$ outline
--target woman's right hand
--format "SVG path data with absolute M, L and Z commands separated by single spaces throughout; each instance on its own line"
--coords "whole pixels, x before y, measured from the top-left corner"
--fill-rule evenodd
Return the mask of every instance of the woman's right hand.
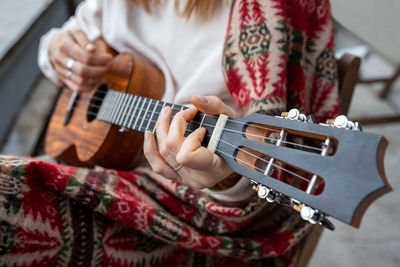
M 80 30 L 72 30 L 70 31 L 62 31 L 55 34 L 51 41 L 49 52 L 50 61 L 59 76 L 60 81 L 69 88 L 75 91 L 80 92 L 92 90 L 94 88 L 98 85 L 101 79 L 108 69 L 108 63 L 112 60 L 113 55 L 104 51 L 98 51 L 92 42 L 90 42 L 84 32 Z

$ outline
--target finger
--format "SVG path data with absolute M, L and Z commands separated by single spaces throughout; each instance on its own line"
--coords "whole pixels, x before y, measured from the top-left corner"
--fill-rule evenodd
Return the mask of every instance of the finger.
M 74 83 L 78 86 L 83 87 L 87 87 L 92 88 L 96 85 L 100 83 L 101 79 L 101 77 L 95 78 L 85 78 L 76 74 L 72 71 L 68 70 L 61 66 L 57 64 L 55 67 L 56 72 L 61 76 L 69 80 Z
M 88 52 L 85 48 L 83 48 L 77 43 L 72 39 L 66 39 L 61 46 L 61 52 L 65 54 L 66 54 L 67 57 L 74 59 L 79 62 L 86 64 L 86 65 L 105 66 L 111 61 L 113 57 L 111 54 L 107 53 L 92 53 Z
M 70 32 L 72 36 L 79 45 L 83 48 L 90 52 L 94 52 L 96 49 L 94 45 L 90 42 L 85 33 L 81 30 L 72 30 Z
M 165 142 L 167 138 L 169 130 L 170 120 L 172 111 L 170 107 L 166 106 L 167 107 L 164 107 L 157 121 L 156 126 L 157 140 L 160 148 L 160 150 L 162 146 L 166 147 Z
M 153 170 L 155 172 L 165 177 L 176 181 L 181 182 L 181 179 L 179 175 L 174 171 L 170 165 L 168 165 L 157 151 L 156 149 L 156 145 L 154 136 L 150 131 L 146 131 L 145 134 L 145 141 L 143 147 L 143 151 L 145 156 Z
M 80 85 L 74 82 L 74 73 L 73 75 L 72 71 L 70 75 L 68 70 L 66 73 L 63 69 L 58 66 L 55 66 L 55 68 L 62 83 L 70 89 L 77 92 L 85 92 L 90 91 L 95 87 L 91 85 L 90 86 L 84 85 Z
M 169 130 L 172 111 L 170 107 L 166 106 L 162 111 L 157 121 L 156 126 L 157 139 L 160 153 L 163 158 L 172 166 L 175 166 L 174 163 L 167 146 L 167 139 Z
M 104 74 L 108 71 L 108 67 L 106 66 L 92 66 L 84 64 L 76 60 L 71 69 L 73 73 L 74 73 L 84 78 L 98 79 L 102 78 Z M 60 65 L 60 67 L 65 68 L 66 68 L 68 61 L 70 58 L 65 55 L 66 54 L 61 54 L 56 57 L 55 56 L 55 60 L 54 64 L 56 65 Z
M 215 96 L 207 96 L 193 95 L 190 100 L 201 112 L 211 115 L 215 115 L 224 114 L 230 117 L 235 117 L 237 116 L 235 111 L 231 108 L 225 104 L 223 102 L 221 99 Z
M 82 86 L 76 84 L 67 77 L 60 75 L 59 77 L 63 84 L 68 88 L 74 91 L 79 93 L 84 92 L 88 92 L 92 90 L 93 88 L 94 87 Z
M 206 133 L 206 128 L 198 128 L 186 138 L 182 144 L 179 152 L 176 157 L 177 162 L 188 168 L 197 169 L 197 170 L 204 169 L 208 169 L 212 167 L 215 159 L 214 158 L 215 155 L 209 150 L 201 145 L 202 142 Z
M 167 145 L 168 149 L 173 155 L 177 154 L 179 150 L 181 145 L 185 138 L 184 136 L 187 129 L 187 125 L 189 121 L 190 121 L 196 116 L 197 112 L 197 108 L 193 107 L 179 112 L 175 115 L 171 122 L 170 127 L 167 138 Z

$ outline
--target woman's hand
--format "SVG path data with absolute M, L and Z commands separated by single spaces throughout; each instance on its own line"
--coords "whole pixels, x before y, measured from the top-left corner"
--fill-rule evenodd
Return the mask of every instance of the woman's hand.
M 199 128 L 188 136 L 184 137 L 187 127 L 188 122 L 194 118 L 198 110 L 209 115 L 225 114 L 231 117 L 235 117 L 236 112 L 223 103 L 218 97 L 212 96 L 192 96 L 191 101 L 195 107 L 180 112 L 175 115 L 171 123 L 171 108 L 167 107 L 163 110 L 156 125 L 157 139 L 159 151 L 157 149 L 154 135 L 149 131 L 145 132 L 144 154 L 155 172 L 165 177 L 191 187 L 197 190 L 213 186 L 230 175 L 232 171 L 226 162 L 220 157 L 210 151 L 207 148 L 200 146 L 206 132 L 205 128 Z
M 113 56 L 111 54 L 104 51 L 97 51 L 95 46 L 90 42 L 82 30 L 72 30 L 70 31 L 64 31 L 56 33 L 52 39 L 50 45 L 49 53 L 50 61 L 58 74 L 61 82 L 71 89 L 78 92 L 88 91 L 94 88 L 100 81 L 102 77 L 107 71 L 107 65 L 111 60 Z

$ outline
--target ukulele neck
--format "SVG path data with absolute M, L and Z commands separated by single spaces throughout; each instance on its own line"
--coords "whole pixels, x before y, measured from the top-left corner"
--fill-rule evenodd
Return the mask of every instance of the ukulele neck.
M 123 129 L 128 129 L 138 131 L 140 132 L 151 131 L 155 134 L 156 123 L 162 111 L 165 106 L 170 106 L 172 110 L 172 117 L 174 117 L 178 112 L 190 108 L 186 106 L 174 104 L 139 96 L 129 94 L 112 90 L 108 90 L 97 113 L 97 119 L 119 126 Z M 186 136 L 198 128 L 206 128 L 207 132 L 206 137 L 203 143 L 208 143 L 207 136 L 212 133 L 219 116 L 210 116 L 200 112 L 198 112 L 194 119 L 188 124 L 187 130 L 185 136 Z

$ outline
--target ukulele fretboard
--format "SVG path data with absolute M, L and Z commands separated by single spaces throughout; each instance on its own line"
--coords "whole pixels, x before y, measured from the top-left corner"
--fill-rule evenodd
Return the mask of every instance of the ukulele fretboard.
M 176 115 L 178 112 L 190 108 L 182 105 L 173 104 L 153 99 L 125 93 L 112 90 L 108 90 L 99 109 L 97 116 L 97 119 L 128 129 L 135 130 L 140 132 L 151 131 L 155 133 L 156 123 L 160 114 L 165 106 L 170 106 L 172 110 L 172 117 Z M 207 135 L 211 135 L 218 119 L 218 116 L 212 116 L 199 112 L 198 113 L 195 118 L 188 124 L 186 135 L 201 127 L 207 128 Z M 205 138 L 205 142 L 202 143 L 208 143 L 208 138 Z

